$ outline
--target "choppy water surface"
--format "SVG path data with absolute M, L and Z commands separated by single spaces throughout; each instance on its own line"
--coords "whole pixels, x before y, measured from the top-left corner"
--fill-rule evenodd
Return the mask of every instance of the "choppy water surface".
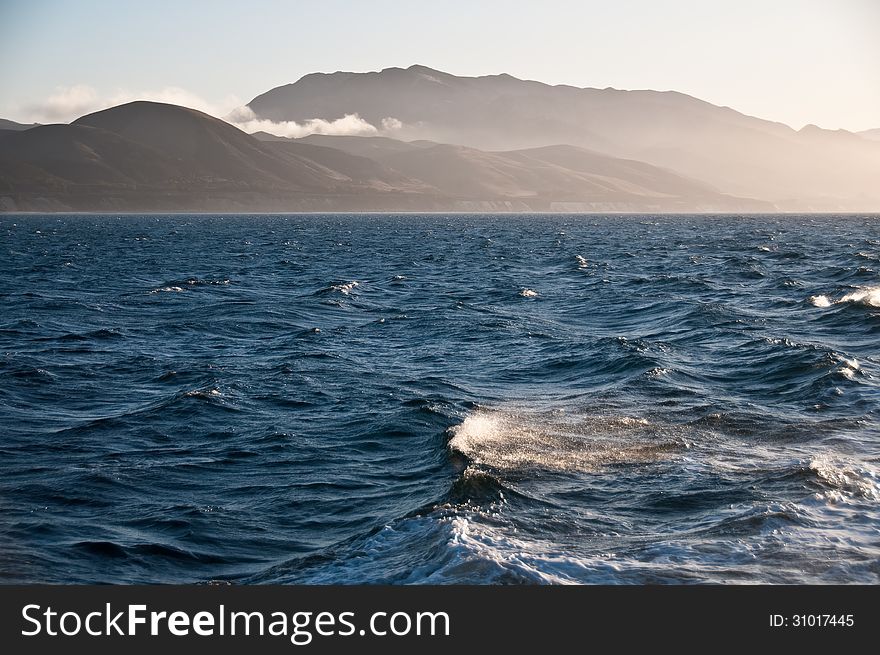
M 42 216 L 0 215 L 0 570 L 5 581 L 104 582 L 462 583 L 879 582 L 880 578 L 880 218 L 862 216 L 704 217 L 586 216 Z

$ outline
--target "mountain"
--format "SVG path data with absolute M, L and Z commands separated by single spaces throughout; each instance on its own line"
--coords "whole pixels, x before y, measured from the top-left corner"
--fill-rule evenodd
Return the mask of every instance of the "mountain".
M 198 111 L 164 103 L 137 101 L 87 115 L 73 122 L 71 126 L 87 126 L 109 132 L 140 146 L 149 148 L 186 166 L 188 182 L 235 187 L 280 188 L 304 190 L 313 188 L 326 189 L 333 174 L 292 153 L 288 156 L 267 147 L 240 130 L 225 122 Z
M 36 126 L 39 124 L 24 124 L 9 120 L 0 118 L 0 130 L 8 130 L 17 131 L 26 130 Z
M 434 192 L 429 186 L 373 159 L 333 147 L 327 147 L 308 142 L 304 139 L 298 140 L 284 140 L 267 143 L 263 147 L 287 157 L 305 158 L 336 174 L 340 174 L 352 183 L 384 191 Z
M 507 151 L 561 144 L 578 146 L 620 158 L 642 161 L 705 181 L 727 193 L 760 198 L 790 209 L 880 209 L 880 144 L 842 132 L 813 129 L 797 131 L 785 125 L 756 118 L 673 91 L 598 89 L 546 84 L 518 79 L 507 74 L 463 78 L 419 65 L 367 73 L 315 73 L 257 96 L 248 105 L 258 118 L 279 121 L 335 120 L 353 112 L 373 125 L 402 124 L 385 134 L 408 140 L 423 139 L 495 151 Z
M 81 125 L 58 125 L 39 126 L 25 131 L 9 131 L 0 138 L 0 163 L 4 185 L 14 184 L 17 190 L 34 189 L 40 191 L 49 179 L 62 188 L 78 185 L 89 186 L 152 184 L 159 180 L 168 180 L 185 175 L 186 171 L 181 163 L 152 149 L 130 141 L 110 132 Z
M 329 147 L 355 155 L 373 158 L 381 158 L 386 155 L 416 149 L 440 145 L 436 142 L 424 140 L 404 141 L 388 137 L 378 136 L 337 135 L 313 134 L 299 138 L 279 136 L 262 131 L 252 133 L 252 136 L 261 141 L 270 142 L 305 143 Z
M 23 131 L 0 131 L 0 192 L 3 209 L 64 208 L 82 210 L 208 210 L 279 211 L 337 206 L 350 208 L 384 202 L 390 191 L 403 196 L 424 189 L 424 184 L 413 182 L 375 162 L 340 151 L 311 144 L 270 144 L 261 142 L 229 124 L 197 111 L 168 104 L 138 101 L 84 116 L 69 125 L 46 125 Z
M 0 131 L 0 208 L 5 210 L 212 211 L 343 211 L 566 210 L 673 211 L 756 211 L 773 209 L 765 203 L 726 195 L 703 183 L 642 162 L 624 160 L 570 146 L 493 153 L 465 147 L 427 142 L 404 142 L 389 138 L 312 136 L 302 139 L 256 138 L 223 121 L 194 110 L 161 103 L 138 101 L 89 114 L 68 125 L 46 125 L 22 131 Z
M 876 128 L 867 130 L 856 133 L 861 137 L 870 140 L 876 141 L 880 141 L 880 128 Z

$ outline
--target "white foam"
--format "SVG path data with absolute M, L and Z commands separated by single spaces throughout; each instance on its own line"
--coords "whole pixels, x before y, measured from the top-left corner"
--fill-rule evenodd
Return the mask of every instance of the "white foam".
M 349 295 L 355 288 L 359 286 L 359 282 L 355 281 L 333 285 L 330 288 L 331 290 L 339 292 L 345 295 Z
M 529 298 L 539 296 L 538 292 L 532 289 L 524 288 L 519 291 L 519 296 Z
M 582 269 L 587 268 L 589 264 L 588 265 L 588 260 L 584 257 L 580 255 L 575 255 L 575 258 L 578 264 L 578 267 Z
M 829 500 L 840 501 L 846 498 L 863 498 L 873 500 L 880 500 L 880 486 L 878 486 L 878 472 L 864 464 L 857 465 L 839 458 L 834 458 L 824 454 L 812 457 L 809 463 L 809 468 L 815 472 L 821 479 L 834 488 L 832 492 L 816 496 Z
M 876 307 L 880 307 L 880 285 L 873 287 L 863 287 L 857 290 L 847 294 L 841 298 L 839 302 L 851 302 L 868 306 Z
M 809 300 L 815 307 L 829 307 L 832 305 L 846 303 L 853 303 L 873 307 L 880 307 L 880 286 L 862 287 L 846 294 L 837 300 L 832 300 L 826 295 L 819 295 L 811 296 Z
M 525 537 L 499 525 L 490 525 L 477 514 L 448 518 L 451 536 L 448 541 L 449 555 L 443 565 L 426 579 L 426 583 L 472 581 L 477 575 L 482 582 L 504 582 L 512 579 L 535 584 L 618 584 L 623 580 L 634 582 L 665 580 L 681 582 L 685 578 L 680 574 L 683 555 L 703 571 L 705 578 L 712 580 L 712 563 L 703 561 L 706 557 L 704 553 L 682 552 L 686 547 L 673 543 L 658 543 L 646 558 L 638 560 L 614 552 L 599 552 L 587 554 L 577 554 L 548 540 Z
M 648 371 L 647 374 L 650 378 L 660 378 L 672 372 L 672 369 L 660 367 L 655 367 Z
M 590 472 L 612 464 L 657 461 L 682 446 L 681 442 L 666 435 L 658 438 L 657 431 L 647 420 L 638 417 L 570 414 L 563 412 L 533 412 L 488 410 L 480 409 L 470 414 L 458 425 L 451 428 L 449 447 L 470 459 L 474 464 L 487 466 L 497 470 L 523 470 L 536 469 Z
M 214 397 L 218 397 L 222 395 L 218 388 L 211 388 L 206 390 L 202 389 L 191 390 L 184 393 L 184 396 L 188 397 L 207 398 Z
M 850 359 L 842 358 L 842 362 L 843 366 L 836 371 L 848 379 L 853 380 L 861 369 L 861 367 L 857 359 Z
M 158 288 L 151 291 L 150 293 L 156 293 L 169 292 L 178 293 L 185 292 L 185 289 L 179 286 L 167 286 Z
M 437 577 L 446 578 L 453 576 L 456 570 L 466 568 L 467 563 L 476 560 L 486 568 L 495 569 L 497 574 L 511 574 L 528 581 L 541 584 L 578 584 L 592 567 L 589 561 L 560 552 L 551 543 L 544 544 L 510 536 L 500 529 L 472 521 L 462 515 L 450 519 L 451 536 L 448 545 L 454 554 L 453 560 L 447 563 Z

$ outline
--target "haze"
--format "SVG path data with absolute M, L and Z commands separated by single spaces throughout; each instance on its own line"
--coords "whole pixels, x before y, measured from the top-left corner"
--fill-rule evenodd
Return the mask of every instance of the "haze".
M 810 122 L 829 129 L 863 130 L 879 127 L 880 107 L 880 4 L 869 0 L 764 2 L 751 0 L 713 2 L 632 0 L 623 2 L 369 2 L 172 2 L 122 3 L 99 0 L 80 2 L 4 2 L 0 3 L 0 116 L 27 123 L 69 121 L 87 112 L 136 99 L 154 99 L 193 107 L 221 116 L 265 91 L 315 71 L 367 71 L 419 63 L 458 75 L 470 76 L 505 72 L 521 78 L 580 87 L 675 90 L 748 114 L 785 123 L 797 129 Z

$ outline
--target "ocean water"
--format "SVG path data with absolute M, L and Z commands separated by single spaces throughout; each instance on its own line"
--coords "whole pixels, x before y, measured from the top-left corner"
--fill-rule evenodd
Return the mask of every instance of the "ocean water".
M 879 583 L 880 575 L 880 218 L 871 216 L 265 215 L 210 216 L 1 215 L 0 232 L 0 577 L 5 582 L 154 583 L 226 580 L 235 583 Z

